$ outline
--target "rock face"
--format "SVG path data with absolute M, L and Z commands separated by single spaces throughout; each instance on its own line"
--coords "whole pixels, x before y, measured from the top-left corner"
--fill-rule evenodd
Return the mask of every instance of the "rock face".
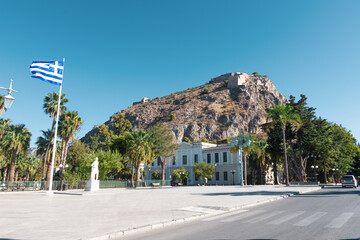
M 210 83 L 198 87 L 190 88 L 186 90 L 137 104 L 124 110 L 120 111 L 132 124 L 135 129 L 148 129 L 159 121 L 165 124 L 174 134 L 177 143 L 183 142 L 184 137 L 188 137 L 191 141 L 195 142 L 199 141 L 203 138 L 210 140 L 218 140 L 236 136 L 240 127 L 246 133 L 257 133 L 261 132 L 260 124 L 265 123 L 265 109 L 271 106 L 286 103 L 287 99 L 277 91 L 270 79 L 265 76 L 256 75 L 252 75 L 244 73 L 229 73 L 210 80 Z M 96 132 L 93 128 L 82 140 L 86 142 L 90 141 L 90 136 Z M 108 125 L 112 123 L 112 118 L 104 124 Z

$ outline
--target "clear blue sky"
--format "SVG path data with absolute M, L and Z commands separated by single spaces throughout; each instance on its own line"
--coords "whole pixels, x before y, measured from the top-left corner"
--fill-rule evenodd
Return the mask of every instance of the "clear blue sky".
M 20 92 L 12 94 L 16 99 L 12 107 L 1 116 L 10 119 L 16 124 L 24 123 L 33 133 L 32 145 L 41 134 L 40 130 L 51 128 L 51 120 L 42 110 L 43 99 L 48 92 L 58 91 L 58 87 L 30 77 L 29 65 L 33 61 L 66 59 L 63 86 L 63 91 L 69 100 L 68 109 L 78 111 L 85 122 L 77 136 L 81 137 L 96 125 L 107 121 L 112 114 L 128 107 L 143 97 L 155 98 L 203 84 L 213 77 L 230 72 L 258 72 L 269 76 L 279 91 L 287 97 L 291 94 L 298 97 L 302 93 L 307 96 L 310 106 L 317 108 L 317 115 L 342 125 L 352 132 L 355 137 L 360 140 L 359 107 L 360 79 L 360 1 L 303 1 L 258 1 L 254 0 L 244 1 L 183 1 L 119 1 L 29 1 L 2 1 L 0 5 L 0 86 L 8 87 L 10 78 L 14 79 L 13 88 Z

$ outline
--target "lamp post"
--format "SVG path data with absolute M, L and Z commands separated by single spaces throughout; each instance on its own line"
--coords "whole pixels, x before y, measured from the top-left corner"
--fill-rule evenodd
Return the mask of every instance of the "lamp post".
M 334 181 L 336 185 L 337 183 L 337 181 L 335 179 L 335 175 L 336 175 L 338 174 L 334 174 L 339 171 L 339 169 L 335 167 L 332 169 L 333 178 L 333 182 Z
M 214 167 L 215 165 L 215 175 L 216 187 L 217 185 L 217 178 L 216 171 L 217 163 L 215 163 Z
M 13 80 L 11 78 L 10 83 L 10 87 L 8 88 L 0 87 L 0 89 L 4 89 L 4 90 L 8 91 L 8 95 L 4 96 L 4 102 L 1 107 L 0 110 L 0 118 L 2 113 L 4 108 L 5 108 L 5 110 L 9 109 L 10 108 L 12 104 L 15 99 L 12 95 L 11 97 L 11 92 L 18 92 L 13 89 L 12 88 L 12 84 Z
M 186 173 L 182 172 L 179 172 L 180 176 L 180 183 L 184 184 L 183 183 L 182 181 L 184 180 L 182 179 L 184 174 Z
M 317 179 L 317 175 L 316 170 L 317 172 L 318 166 L 317 165 L 313 166 L 315 165 L 311 165 L 312 170 L 313 168 L 315 178 L 316 180 L 316 184 L 318 182 Z
M 235 185 L 234 180 L 234 175 L 236 172 L 236 170 L 230 170 L 230 173 L 232 173 L 233 179 L 233 185 Z
M 60 186 L 60 191 L 63 191 L 63 173 L 64 169 L 68 167 L 68 164 L 65 165 L 65 166 L 61 164 L 59 165 L 60 171 L 60 175 L 61 173 L 60 179 L 61 177 Z

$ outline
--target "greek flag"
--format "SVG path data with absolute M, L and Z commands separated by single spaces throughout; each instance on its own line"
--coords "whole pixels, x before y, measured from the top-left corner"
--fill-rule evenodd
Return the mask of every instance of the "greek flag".
M 58 85 L 62 85 L 63 74 L 64 66 L 64 62 L 62 61 L 35 61 L 31 64 L 30 69 L 31 73 L 32 71 L 32 77 L 41 79 L 43 81 Z

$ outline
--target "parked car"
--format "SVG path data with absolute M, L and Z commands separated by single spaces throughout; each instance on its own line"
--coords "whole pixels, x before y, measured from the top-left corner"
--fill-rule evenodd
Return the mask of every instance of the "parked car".
M 341 183 L 343 188 L 346 187 L 352 187 L 356 188 L 358 185 L 358 183 L 356 179 L 353 175 L 344 175 L 341 179 Z
M 183 184 L 179 182 L 173 181 L 171 182 L 171 186 L 183 186 Z

